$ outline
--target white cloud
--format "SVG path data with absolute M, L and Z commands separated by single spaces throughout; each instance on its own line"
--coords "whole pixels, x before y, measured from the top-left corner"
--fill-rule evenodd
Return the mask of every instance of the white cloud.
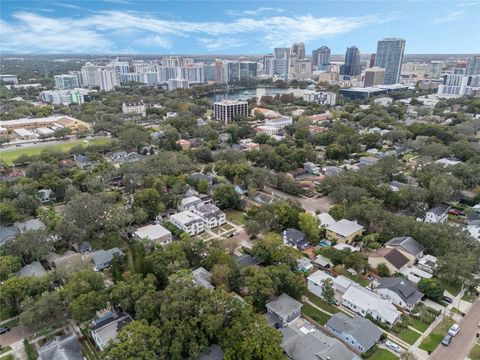
M 367 26 L 391 21 L 393 17 L 375 15 L 352 17 L 315 17 L 311 15 L 297 16 L 275 16 L 256 18 L 246 16 L 230 21 L 197 22 L 176 20 L 168 20 L 145 13 L 130 11 L 101 11 L 81 17 L 71 17 L 55 18 L 28 12 L 18 12 L 13 14 L 14 21 L 2 21 L 0 25 L 2 36 L 1 50 L 11 52 L 46 52 L 50 53 L 61 52 L 114 52 L 124 47 L 124 44 L 141 42 L 147 44 L 148 40 L 157 47 L 172 48 L 176 38 L 195 37 L 208 50 L 236 47 L 246 45 L 246 37 L 251 41 L 260 42 L 269 47 L 288 46 L 295 41 L 311 42 L 330 36 L 346 33 Z
M 434 18 L 432 21 L 433 24 L 438 24 L 448 22 L 456 21 L 461 19 L 465 17 L 466 13 L 465 11 L 454 11 L 450 13 L 440 17 Z
M 268 13 L 272 14 L 276 13 L 280 13 L 284 12 L 284 10 L 280 8 L 265 7 L 261 7 L 256 9 L 250 10 L 225 10 L 225 14 L 232 16 L 255 16 L 264 13 Z
M 146 46 L 152 46 L 169 49 L 172 48 L 172 43 L 167 39 L 158 35 L 148 37 L 137 41 L 138 44 Z
M 198 39 L 199 43 L 203 45 L 206 49 L 211 51 L 231 48 L 240 47 L 246 45 L 246 43 L 240 40 L 234 38 L 226 37 L 222 37 L 218 38 L 202 38 Z

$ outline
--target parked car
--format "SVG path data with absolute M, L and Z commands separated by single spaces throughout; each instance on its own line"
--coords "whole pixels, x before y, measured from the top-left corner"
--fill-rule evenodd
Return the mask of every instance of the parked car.
M 449 346 L 449 344 L 450 344 L 452 340 L 452 336 L 448 335 L 446 335 L 442 340 L 442 344 L 445 346 Z
M 234 237 L 235 236 L 240 235 L 240 231 L 237 230 L 233 232 Z
M 400 353 L 402 350 L 400 346 L 392 342 L 387 340 L 385 343 L 385 346 L 398 353 Z
M 455 325 L 452 325 L 448 332 L 449 335 L 453 337 L 457 335 L 460 329 L 460 326 L 457 324 L 453 324 Z
M 366 276 L 367 280 L 370 280 L 368 281 L 373 282 L 375 279 L 375 277 L 369 274 L 367 275 Z
M 459 216 L 465 216 L 465 213 L 463 211 L 455 209 L 450 209 L 448 212 L 448 214 Z
M 10 328 L 5 327 L 1 327 L 0 330 L 0 335 L 3 334 L 4 334 L 10 331 Z
M 444 301 L 450 304 L 454 301 L 453 300 L 452 298 L 447 296 L 443 296 L 443 301 Z
M 22 147 L 22 145 L 21 144 L 17 144 L 14 146 L 18 147 Z

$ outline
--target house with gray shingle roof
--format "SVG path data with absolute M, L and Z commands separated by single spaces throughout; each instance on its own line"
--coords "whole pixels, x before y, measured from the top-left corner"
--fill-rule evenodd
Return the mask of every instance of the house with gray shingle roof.
M 411 237 L 394 237 L 385 244 L 386 248 L 394 248 L 398 250 L 410 260 L 410 265 L 413 265 L 413 263 L 424 255 L 424 247 L 417 242 L 416 240 Z
M 0 246 L 4 245 L 7 241 L 12 240 L 20 233 L 20 229 L 15 225 L 8 226 L 0 225 Z
M 418 290 L 417 286 L 412 282 L 404 278 L 398 277 L 387 277 L 379 280 L 377 285 L 374 289 L 375 293 L 379 294 L 384 299 L 399 307 L 403 308 L 408 311 L 411 311 L 421 300 L 424 294 Z
M 115 248 L 110 249 L 105 251 L 106 250 L 100 250 L 96 251 L 91 254 L 92 260 L 94 264 L 94 271 L 100 271 L 104 269 L 109 267 L 111 263 L 115 256 L 123 257 L 123 252 L 119 249 L 115 247 Z
M 330 333 L 362 352 L 366 352 L 374 345 L 378 342 L 382 334 L 382 330 L 369 320 L 360 316 L 350 317 L 341 312 L 340 312 L 333 315 L 326 324 L 326 328 Z
M 90 331 L 91 336 L 98 348 L 102 350 L 107 346 L 109 342 L 116 338 L 117 333 L 126 325 L 133 321 L 132 317 L 126 313 L 122 313 L 108 312 L 108 313 L 100 317 L 93 320 L 91 324 Z
M 301 313 L 301 309 L 303 304 L 285 293 L 283 293 L 275 299 L 266 304 L 267 312 L 267 321 L 273 326 L 284 327 L 295 320 L 300 317 Z
M 23 267 L 18 271 L 16 275 L 19 277 L 33 277 L 46 275 L 47 273 L 39 261 L 35 261 Z
M 202 267 L 200 267 L 196 269 L 191 272 L 194 281 L 197 286 L 201 286 L 208 289 L 214 289 L 214 287 L 211 283 L 212 278 L 212 274 Z
M 448 206 L 442 205 L 443 206 L 438 206 L 430 209 L 426 212 L 425 221 L 425 222 L 430 223 L 443 223 L 447 220 L 448 216 Z
M 67 336 L 58 336 L 54 339 L 46 343 L 38 349 L 39 360 L 83 360 L 82 349 L 80 343 L 75 335 L 71 335 Z

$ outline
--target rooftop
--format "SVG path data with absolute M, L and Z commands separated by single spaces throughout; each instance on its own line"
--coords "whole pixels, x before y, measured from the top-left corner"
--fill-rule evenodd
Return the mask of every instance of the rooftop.
M 379 340 L 382 333 L 381 329 L 375 325 L 369 320 L 360 316 L 355 316 L 353 319 L 341 312 L 340 312 L 333 315 L 328 321 L 326 326 L 331 328 L 338 332 L 345 334 L 349 334 L 351 336 L 367 350 L 371 347 Z
M 272 312 L 278 315 L 283 318 L 285 318 L 302 307 L 302 303 L 293 298 L 287 294 L 283 293 L 275 299 L 266 304 L 266 307 Z
M 327 230 L 331 231 L 340 235 L 344 237 L 347 237 L 361 230 L 363 230 L 363 226 L 359 225 L 356 221 L 351 221 L 346 219 L 342 219 L 327 227 Z
M 147 239 L 154 240 L 167 236 L 171 235 L 171 232 L 165 228 L 161 225 L 156 224 L 154 225 L 149 225 L 139 228 L 135 233 L 136 236 L 141 239 Z
M 418 255 L 424 251 L 424 247 L 411 237 L 394 237 L 386 243 L 387 246 L 398 247 L 414 256 Z
M 398 295 L 405 303 L 412 305 L 416 304 L 423 296 L 424 294 L 420 292 L 415 284 L 408 280 L 400 277 L 387 277 L 379 280 L 377 288 L 382 289 L 388 289 L 392 291 Z
M 409 259 L 401 253 L 401 252 L 394 248 L 381 248 L 370 254 L 369 257 L 380 257 L 384 258 L 390 262 L 395 268 L 400 269 L 406 265 L 409 261 Z

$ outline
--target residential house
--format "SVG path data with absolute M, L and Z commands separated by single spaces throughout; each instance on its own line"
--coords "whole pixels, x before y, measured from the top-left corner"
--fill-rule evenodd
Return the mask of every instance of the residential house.
M 222 225 L 226 223 L 226 214 L 222 211 L 216 206 L 212 204 L 204 204 L 190 210 L 197 215 L 202 219 L 205 228 L 209 228 L 209 229 L 217 227 Z
M 235 185 L 234 188 L 235 192 L 240 195 L 243 196 L 247 194 L 248 192 L 248 188 L 244 185 Z
M 49 189 L 41 189 L 39 190 L 38 191 L 38 196 L 39 200 L 43 203 L 48 203 L 46 202 L 54 201 L 55 199 L 53 190 Z
M 386 265 L 392 275 L 393 273 L 399 272 L 410 264 L 409 259 L 398 250 L 394 248 L 380 248 L 374 252 L 369 255 L 368 259 L 368 263 L 369 267 L 373 269 L 377 269 L 378 265 L 382 263 Z
M 374 165 L 374 164 L 378 162 L 379 159 L 375 157 L 371 156 L 366 156 L 359 159 L 359 165 L 364 166 Z
M 54 253 L 50 253 L 46 258 L 49 265 L 52 269 L 56 269 L 62 271 L 75 270 L 86 265 L 86 264 L 90 262 L 91 258 L 90 254 L 85 255 L 69 250 L 62 255 Z
M 480 241 L 480 220 L 470 220 L 467 225 L 466 228 L 467 231 L 470 235 L 471 236 L 478 241 Z
M 194 281 L 197 286 L 201 286 L 208 289 L 214 289 L 214 287 L 211 283 L 212 278 L 212 274 L 202 267 L 201 267 L 192 271 L 192 276 Z
M 165 246 L 172 242 L 172 233 L 161 225 L 157 224 L 153 225 L 149 225 L 139 228 L 134 234 L 137 239 L 142 240 L 150 240 L 154 242 Z
M 306 162 L 303 164 L 304 168 L 304 169 L 307 173 L 315 175 L 320 175 L 321 169 L 319 166 L 311 162 Z
M 338 167 L 334 166 L 326 166 L 326 167 L 322 169 L 325 176 L 331 176 L 338 175 L 344 171 L 344 170 Z
M 399 277 L 388 277 L 380 279 L 374 289 L 375 293 L 379 294 L 382 298 L 387 300 L 393 304 L 406 310 L 410 311 L 414 309 L 416 305 L 420 302 L 424 294 L 418 290 L 417 286 L 412 282 L 406 279 Z
M 92 247 L 90 243 L 88 242 L 83 242 L 79 244 L 78 243 L 77 249 L 78 253 L 83 254 L 88 252 L 92 252 Z
M 360 316 L 356 316 L 352 318 L 341 312 L 334 314 L 328 321 L 325 326 L 330 333 L 361 352 L 366 352 L 378 342 L 383 332 L 382 330 L 369 320 Z
M 330 214 L 326 213 L 321 213 L 317 215 L 314 216 L 319 220 L 321 226 L 326 227 L 327 227 L 335 223 L 336 222 L 332 216 Z
M 224 360 L 224 351 L 218 345 L 214 344 L 212 345 L 211 345 L 204 351 L 200 354 L 199 360 Z M 192 358 L 188 359 L 192 360 Z
M 76 155 L 74 155 L 74 158 L 75 166 L 81 169 L 92 165 L 94 163 L 88 157 L 80 154 Z
M 70 335 L 66 336 L 57 336 L 52 340 L 48 341 L 38 349 L 38 360 L 59 360 L 63 359 L 74 360 L 83 360 L 82 349 L 81 345 L 76 335 Z
M 423 256 L 425 248 L 421 245 L 414 239 L 411 237 L 394 237 L 388 241 L 385 245 L 386 248 L 394 248 L 401 252 L 405 256 L 409 259 L 409 264 L 412 265 L 420 258 Z
M 189 140 L 181 139 L 180 139 L 175 142 L 175 143 L 180 146 L 182 150 L 189 150 L 191 146 L 191 142 Z
M 198 205 L 202 204 L 202 200 L 199 197 L 195 196 L 190 196 L 183 198 L 180 202 L 180 203 L 178 207 L 179 211 L 190 210 L 193 208 L 197 207 Z
M 21 268 L 16 274 L 19 277 L 32 277 L 43 276 L 47 274 L 47 273 L 39 261 L 35 261 Z
M 106 268 L 110 267 L 111 262 L 114 258 L 115 256 L 122 257 L 124 256 L 123 252 L 119 249 L 115 247 L 115 248 L 110 249 L 105 251 L 106 250 L 100 250 L 96 251 L 91 254 L 92 261 L 94 264 L 94 271 L 100 271 Z
M 6 226 L 4 225 L 0 225 L 0 246 L 4 245 L 7 241 L 12 240 L 19 234 L 20 234 L 20 229 L 15 225 Z
M 194 236 L 204 231 L 204 224 L 203 220 L 199 216 L 188 210 L 174 214 L 170 215 L 170 221 L 176 226 L 183 231 L 187 233 L 191 236 Z
M 362 235 L 364 228 L 355 221 L 351 221 L 346 219 L 342 219 L 330 225 L 326 229 L 326 235 L 327 239 L 331 240 L 335 240 L 338 242 L 350 244 L 354 241 L 355 237 Z
M 420 258 L 417 264 L 418 268 L 431 274 L 433 274 L 437 267 L 438 261 L 436 257 L 432 255 L 427 254 Z
M 294 360 L 358 360 L 362 359 L 338 340 L 325 334 L 306 321 L 300 318 L 288 327 L 281 329 L 283 340 L 281 345 L 289 359 Z
M 429 279 L 433 277 L 433 275 L 415 266 L 411 267 L 408 267 L 403 269 L 401 272 L 405 277 L 407 279 L 416 284 L 422 280 L 423 279 Z
M 313 267 L 313 265 L 309 259 L 305 257 L 303 257 L 297 260 L 297 268 L 296 266 L 297 271 L 303 272 L 306 273 L 310 271 Z
M 109 342 L 115 339 L 118 332 L 126 325 L 133 321 L 130 315 L 123 313 L 108 312 L 108 313 L 92 321 L 90 329 L 90 333 L 93 340 L 98 348 L 102 350 L 107 346 Z
M 438 206 L 428 210 L 426 213 L 425 220 L 426 223 L 444 223 L 448 218 L 448 207 L 446 206 Z
M 16 222 L 15 225 L 17 226 L 21 233 L 23 233 L 27 231 L 34 231 L 46 229 L 46 225 L 40 220 L 36 218 L 32 219 L 30 219 L 23 222 Z
M 309 242 L 307 238 L 307 235 L 301 231 L 298 230 L 293 228 L 289 228 L 283 232 L 283 240 L 285 245 L 289 245 L 301 250 L 305 249 L 309 244 Z
M 345 276 L 341 275 L 339 275 L 334 279 L 333 286 L 335 290 L 336 291 L 342 294 L 345 293 L 350 286 L 355 283 L 355 282 L 351 280 Z
M 234 259 L 237 264 L 241 267 L 245 267 L 256 266 L 260 264 L 260 260 L 256 257 L 248 254 L 243 254 L 241 255 L 234 255 Z
M 284 293 L 279 296 L 266 304 L 267 314 L 266 313 L 267 320 L 271 326 L 273 326 L 281 328 L 286 326 L 295 320 L 300 317 L 303 304 L 285 293 Z
M 326 280 L 331 280 L 333 287 L 333 283 L 335 279 L 334 277 L 324 272 L 319 270 L 312 274 L 307 278 L 307 285 L 308 291 L 314 294 L 319 297 L 323 297 L 322 291 L 324 282 Z
M 342 296 L 342 305 L 355 312 L 365 317 L 365 316 L 370 315 L 375 320 L 384 324 L 389 327 L 391 327 L 401 318 L 401 313 L 389 302 L 381 298 L 381 297 L 370 290 L 362 287 L 356 284 L 352 284 Z
M 210 186 L 213 185 L 214 176 L 210 174 L 197 173 L 193 173 L 195 174 L 190 175 L 189 179 L 195 181 L 193 182 L 197 182 L 201 180 L 205 180 Z
M 314 264 L 321 268 L 327 269 L 333 267 L 333 264 L 330 259 L 327 258 L 321 255 L 317 255 L 315 259 L 313 261 Z
M 273 197 L 263 193 L 258 192 L 252 196 L 252 200 L 260 204 L 269 204 L 274 202 L 275 200 Z

